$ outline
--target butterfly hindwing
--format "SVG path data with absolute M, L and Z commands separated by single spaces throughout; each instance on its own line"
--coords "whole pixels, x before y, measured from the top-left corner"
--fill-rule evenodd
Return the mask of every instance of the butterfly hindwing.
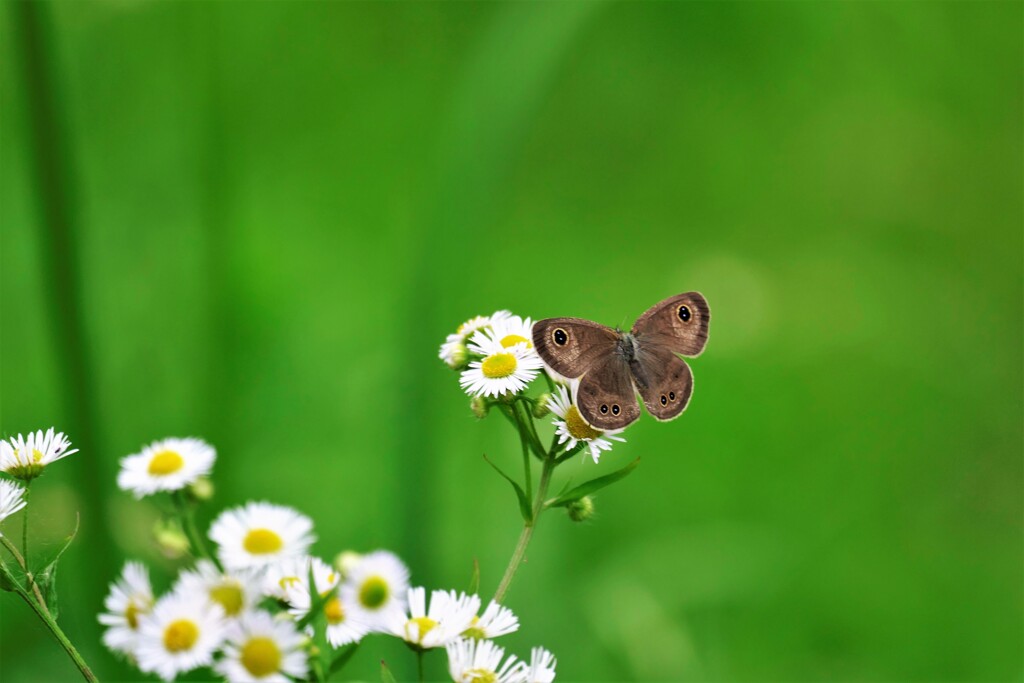
M 581 415 L 587 423 L 596 428 L 604 431 L 622 429 L 639 418 L 640 410 L 628 364 L 619 354 L 610 354 L 601 364 L 596 365 L 583 376 L 579 383 L 574 401 Z
M 556 373 L 570 379 L 578 378 L 615 351 L 620 334 L 612 329 L 594 322 L 577 318 L 552 318 L 538 321 L 534 324 L 532 332 L 534 346 L 543 361 Z
M 649 413 L 659 421 L 667 421 L 678 417 L 685 409 L 691 397 L 693 388 L 693 376 L 688 364 L 669 349 L 658 345 L 639 348 L 635 361 L 631 366 L 638 390 Z

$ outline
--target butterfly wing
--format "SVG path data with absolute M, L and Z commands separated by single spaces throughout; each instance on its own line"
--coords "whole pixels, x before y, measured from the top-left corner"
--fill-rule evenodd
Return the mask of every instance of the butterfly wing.
M 575 318 L 552 318 L 537 321 L 532 328 L 533 344 L 542 360 L 556 373 L 570 379 L 578 378 L 607 357 L 614 353 L 620 334 L 610 328 L 587 320 Z
M 708 339 L 710 318 L 710 312 L 706 299 L 699 292 L 690 292 L 668 298 L 647 310 L 634 324 L 632 332 L 640 347 L 661 346 L 675 353 L 693 357 L 701 353 Z
M 636 381 L 637 388 L 649 413 L 660 421 L 667 421 L 676 418 L 685 410 L 693 391 L 693 380 L 692 373 L 687 363 L 676 355 L 672 349 L 656 344 L 638 347 L 635 360 L 631 367 Z
M 593 427 L 604 431 L 622 429 L 638 419 L 640 415 L 640 410 L 628 363 L 621 355 L 612 353 L 586 372 L 579 382 L 574 400 L 582 417 Z

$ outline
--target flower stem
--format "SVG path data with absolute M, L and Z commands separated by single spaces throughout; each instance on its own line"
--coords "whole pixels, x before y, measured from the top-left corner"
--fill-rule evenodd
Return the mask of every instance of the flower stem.
M 34 583 L 32 575 L 28 567 L 28 544 L 27 540 L 28 536 L 28 500 L 31 483 L 31 479 L 25 482 L 23 501 L 26 503 L 22 520 L 22 557 L 21 564 L 26 576 L 26 579 L 30 588 L 32 587 Z
M 423 683 L 425 681 L 424 668 L 424 654 L 423 650 L 417 650 L 418 676 L 419 683 Z
M 27 565 L 25 559 L 18 551 L 17 547 L 8 540 L 6 536 L 0 535 L 0 543 L 8 550 L 18 563 L 27 577 L 28 573 Z M 48 612 L 47 606 L 37 583 L 32 582 L 31 588 L 38 602 L 42 609 Z
M 539 518 L 544 509 L 544 503 L 551 476 L 556 464 L 554 459 L 546 456 L 539 482 L 531 519 L 525 523 L 508 566 L 493 598 L 495 602 L 501 603 L 510 586 L 512 580 L 521 564 Z
M 195 523 L 194 514 L 188 503 L 185 499 L 181 491 L 175 491 L 172 496 L 175 506 L 182 523 L 183 529 L 195 553 L 199 556 L 211 560 L 220 568 L 219 561 L 211 555 L 206 546 L 202 537 L 199 533 Z
M 0 563 L 0 570 L 19 595 L 30 607 L 47 627 L 53 636 L 72 660 L 85 680 L 93 682 L 98 680 L 82 657 L 41 602 L 37 603 L 27 591 L 13 577 L 5 564 Z

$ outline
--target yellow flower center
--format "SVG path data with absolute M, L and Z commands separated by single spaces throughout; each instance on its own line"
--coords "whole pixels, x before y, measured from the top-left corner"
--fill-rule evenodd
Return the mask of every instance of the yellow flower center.
M 274 553 L 280 550 L 284 543 L 278 534 L 271 530 L 263 528 L 257 528 L 249 531 L 243 542 L 243 546 L 249 553 L 257 555 Z
M 195 644 L 199 636 L 199 628 L 194 622 L 186 619 L 180 619 L 173 622 L 166 627 L 163 638 L 165 647 L 169 652 L 175 653 L 191 649 Z
M 184 465 L 184 460 L 180 454 L 174 451 L 169 450 L 165 450 L 154 455 L 149 464 L 148 469 L 149 474 L 157 476 L 162 476 L 171 474 L 181 469 Z
M 575 405 L 571 405 L 566 412 L 565 419 L 570 435 L 578 440 L 590 440 L 601 436 L 603 432 L 595 429 L 588 424 L 582 417 Z
M 504 336 L 500 341 L 501 346 L 504 348 L 508 348 L 517 344 L 524 343 L 526 344 L 528 348 L 532 348 L 532 343 L 527 339 L 519 335 L 513 334 Z
M 438 626 L 438 622 L 428 617 L 427 616 L 411 618 L 405 625 L 406 640 L 417 643 L 422 645 L 423 639 L 427 634 L 431 630 Z
M 43 458 L 43 453 L 37 449 L 33 449 L 32 454 L 34 464 L 35 463 L 40 463 Z
M 387 600 L 389 596 L 389 587 L 386 581 L 380 576 L 372 576 L 363 582 L 359 595 L 360 604 L 369 609 L 376 609 L 382 606 Z
M 137 630 L 138 626 L 138 617 L 142 610 L 133 602 L 130 601 L 125 611 L 125 617 L 128 624 L 132 630 Z
M 240 660 L 243 666 L 256 678 L 260 678 L 276 672 L 280 669 L 282 654 L 275 641 L 270 638 L 257 636 L 250 639 L 241 649 Z
M 498 679 L 495 672 L 480 668 L 472 669 L 465 672 L 462 679 L 464 683 L 496 683 Z
M 225 612 L 229 616 L 233 616 L 240 613 L 244 604 L 244 595 L 241 586 L 236 582 L 230 581 L 216 586 L 210 590 L 209 596 L 212 601 L 222 606 Z
M 13 449 L 14 459 L 14 464 L 5 470 L 9 475 L 23 481 L 29 481 L 40 475 L 46 466 L 41 462 L 44 454 L 37 449 L 33 449 L 31 458 L 21 458 L 21 449 Z
M 488 357 L 482 362 L 481 369 L 484 376 L 491 379 L 507 377 L 513 374 L 517 367 L 517 360 L 514 354 L 510 353 L 498 353 Z
M 287 590 L 295 585 L 299 584 L 300 580 L 298 576 L 289 576 L 283 577 L 279 580 L 279 585 L 282 590 Z
M 335 625 L 342 623 L 345 619 L 345 614 L 340 601 L 336 596 L 326 603 L 324 607 L 324 613 L 329 624 Z
M 466 638 L 471 638 L 479 640 L 484 639 L 486 636 L 483 629 L 479 628 L 478 624 L 480 620 L 478 616 L 474 616 L 470 625 L 461 635 Z

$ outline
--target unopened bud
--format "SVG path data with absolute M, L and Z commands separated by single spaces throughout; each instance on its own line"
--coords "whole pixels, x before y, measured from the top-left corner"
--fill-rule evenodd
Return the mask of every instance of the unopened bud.
M 487 398 L 483 396 L 475 396 L 471 401 L 470 406 L 475 416 L 479 419 L 484 419 L 487 415 L 490 408 L 490 404 Z
M 208 501 L 213 497 L 215 489 L 211 480 L 206 477 L 200 477 L 188 487 L 189 494 L 195 501 Z
M 362 560 L 362 554 L 352 551 L 343 551 L 336 556 L 334 560 L 334 566 L 341 574 L 343 578 L 348 576 L 356 565 Z
M 170 559 L 179 559 L 188 553 L 190 546 L 188 539 L 176 521 L 161 521 L 156 522 L 153 531 L 154 537 L 163 555 Z
M 451 348 L 445 361 L 450 368 L 454 370 L 464 370 L 468 365 L 469 356 L 467 347 L 462 343 L 458 343 Z
M 532 411 L 533 417 L 539 419 L 544 417 L 551 412 L 551 407 L 552 395 L 549 393 L 544 393 L 537 398 Z
M 583 522 L 588 520 L 593 517 L 595 510 L 593 499 L 589 496 L 583 496 L 583 497 L 570 503 L 567 507 L 568 516 L 575 522 Z

